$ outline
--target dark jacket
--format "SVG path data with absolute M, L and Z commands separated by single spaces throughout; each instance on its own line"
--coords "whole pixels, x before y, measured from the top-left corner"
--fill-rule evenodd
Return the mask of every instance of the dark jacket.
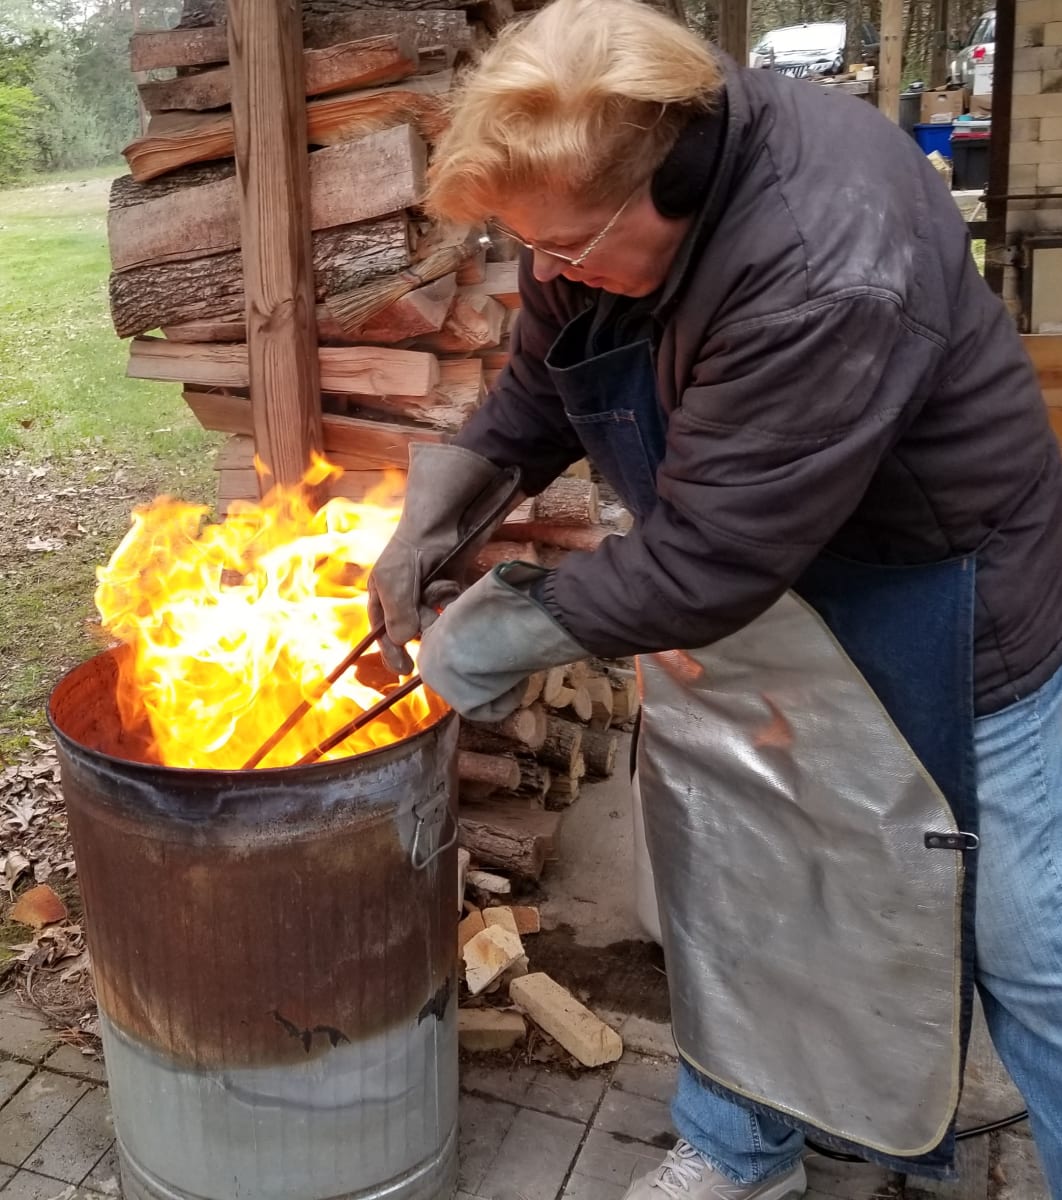
M 964 223 L 945 185 L 913 141 L 864 102 L 769 72 L 729 68 L 724 113 L 703 119 L 705 152 L 677 172 L 695 192 L 698 215 L 661 293 L 653 298 L 659 398 L 668 415 L 667 454 L 657 476 L 659 502 L 647 520 L 624 538 L 610 538 L 593 554 L 571 554 L 551 577 L 542 598 L 555 617 L 591 652 L 607 656 L 707 645 L 751 621 L 774 602 L 823 548 L 884 565 L 932 562 L 978 551 L 975 669 L 978 713 L 993 712 L 1036 688 L 1062 663 L 1062 464 L 1030 362 L 1008 315 L 976 271 Z M 563 325 L 603 294 L 563 279 L 541 286 L 521 270 L 522 306 L 511 360 L 491 396 L 457 440 L 500 464 L 521 463 L 534 493 L 583 453 L 542 363 Z

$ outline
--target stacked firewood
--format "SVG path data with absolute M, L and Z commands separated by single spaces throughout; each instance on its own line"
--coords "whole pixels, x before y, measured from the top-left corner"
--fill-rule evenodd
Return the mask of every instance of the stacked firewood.
M 513 247 L 487 244 L 484 229 L 443 229 L 428 221 L 420 208 L 432 144 L 444 126 L 444 104 L 455 70 L 474 58 L 515 7 L 508 0 L 396 0 L 302 0 L 313 261 L 324 452 L 344 473 L 332 493 L 361 500 L 392 471 L 405 471 L 411 440 L 444 441 L 462 427 L 506 364 L 510 328 L 520 306 Z M 131 338 L 128 372 L 133 377 L 176 382 L 203 427 L 232 435 L 218 455 L 218 507 L 258 496 L 241 260 L 240 212 L 224 0 L 187 0 L 178 28 L 134 35 L 130 60 L 149 119 L 144 133 L 123 151 L 131 172 L 114 183 L 110 203 L 111 309 L 117 335 Z M 480 864 L 536 879 L 552 849 L 558 811 L 577 797 L 583 779 L 609 775 L 617 758 L 617 729 L 631 720 L 638 701 L 631 671 L 615 664 L 583 663 L 532 679 L 519 710 L 497 727 L 465 726 L 461 738 L 462 836 Z M 511 514 L 479 559 L 480 571 L 512 558 L 554 566 L 564 554 L 624 533 L 630 521 L 617 505 L 603 505 L 585 462 Z

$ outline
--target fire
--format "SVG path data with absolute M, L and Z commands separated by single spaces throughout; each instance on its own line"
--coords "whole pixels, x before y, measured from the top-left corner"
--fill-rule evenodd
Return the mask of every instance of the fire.
M 134 512 L 132 527 L 105 568 L 98 569 L 95 599 L 105 629 L 130 649 L 121 656 L 118 701 L 123 725 L 130 731 L 150 727 L 154 760 L 173 767 L 239 769 L 304 698 L 315 702 L 310 711 L 259 765 L 266 767 L 288 766 L 381 697 L 389 681 L 352 668 L 318 700 L 320 682 L 369 630 L 366 586 L 369 569 L 395 529 L 401 510 L 396 475 L 361 503 L 335 498 L 314 511 L 303 488 L 275 488 L 259 503 L 236 503 L 222 522 L 208 522 L 208 508 L 163 496 Z M 443 712 L 443 702 L 421 687 L 324 757 L 343 758 L 407 737 Z M 303 481 L 312 488 L 342 473 L 318 458 Z

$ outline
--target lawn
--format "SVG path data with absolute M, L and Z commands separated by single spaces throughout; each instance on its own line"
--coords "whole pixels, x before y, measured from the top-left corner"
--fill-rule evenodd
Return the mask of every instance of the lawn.
M 108 316 L 106 218 L 108 186 L 118 167 L 81 175 L 48 177 L 28 187 L 0 192 L 0 500 L 5 518 L 0 531 L 0 759 L 44 727 L 43 711 L 48 692 L 63 670 L 93 651 L 100 644 L 91 607 L 95 566 L 105 561 L 125 531 L 131 507 L 162 490 L 209 501 L 214 487 L 211 449 L 219 439 L 199 429 L 174 386 L 125 379 L 126 346 L 115 335 Z

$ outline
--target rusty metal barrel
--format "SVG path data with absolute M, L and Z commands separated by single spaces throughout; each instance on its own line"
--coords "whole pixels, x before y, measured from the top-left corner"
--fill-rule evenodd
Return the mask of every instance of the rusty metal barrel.
M 48 713 L 58 740 L 63 787 L 83 895 L 126 1200 L 431 1200 L 451 1196 L 456 1185 L 457 1070 L 456 897 L 456 720 L 450 715 L 404 741 L 349 759 L 306 767 L 250 771 L 183 770 L 146 764 L 117 716 L 115 660 L 108 652 L 76 668 L 54 689 Z

